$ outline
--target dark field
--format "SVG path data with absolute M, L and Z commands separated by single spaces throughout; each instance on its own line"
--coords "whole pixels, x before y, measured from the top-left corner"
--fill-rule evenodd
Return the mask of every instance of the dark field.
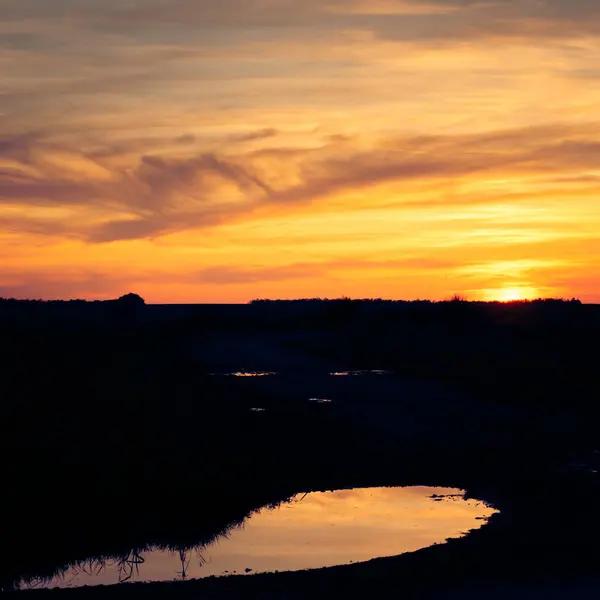
M 303 491 L 352 487 L 414 484 L 463 488 L 473 496 L 489 501 L 501 511 L 489 525 L 465 538 L 398 557 L 318 571 L 73 590 L 17 592 L 26 595 L 182 597 L 301 597 L 309 593 L 332 597 L 362 597 L 372 592 L 410 597 L 492 597 L 495 592 L 537 598 L 549 585 L 573 598 L 598 597 L 600 518 L 597 513 L 600 458 L 598 451 L 600 307 L 562 302 L 498 304 L 318 301 L 234 306 L 130 306 L 117 303 L 1 304 L 4 396 L 1 409 L 2 491 L 0 581 L 7 592 L 23 577 L 50 576 L 66 564 L 96 556 L 119 557 L 154 543 L 183 550 L 207 541 L 255 509 Z M 269 377 L 233 377 L 213 375 L 243 370 L 275 371 Z M 330 376 L 351 369 L 390 371 L 385 375 Z M 310 397 L 332 398 L 331 405 L 307 402 Z

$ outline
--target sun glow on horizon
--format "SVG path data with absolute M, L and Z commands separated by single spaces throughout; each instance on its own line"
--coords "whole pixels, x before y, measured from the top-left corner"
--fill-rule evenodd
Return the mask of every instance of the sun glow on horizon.
M 535 288 L 529 287 L 506 287 L 495 289 L 485 290 L 485 299 L 489 301 L 510 302 L 526 300 L 531 300 L 539 297 L 539 294 Z

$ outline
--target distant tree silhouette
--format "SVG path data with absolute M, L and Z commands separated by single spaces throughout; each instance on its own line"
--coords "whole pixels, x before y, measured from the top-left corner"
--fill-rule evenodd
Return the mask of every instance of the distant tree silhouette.
M 137 294 L 133 293 L 128 293 L 116 299 L 108 300 L 94 300 L 74 299 L 64 300 L 60 299 L 56 300 L 30 299 L 0 298 L 0 305 L 4 304 L 23 305 L 96 305 L 106 303 L 118 303 L 124 306 L 144 306 L 145 302 L 143 298 Z
M 276 304 L 280 305 L 291 304 L 325 304 L 341 306 L 357 305 L 361 304 L 394 305 L 398 306 L 405 305 L 426 306 L 456 304 L 462 304 L 472 306 L 492 306 L 501 305 L 506 306 L 543 305 L 582 305 L 581 299 L 573 298 L 569 299 L 559 298 L 545 298 L 504 301 L 494 300 L 490 301 L 476 300 L 470 300 L 465 296 L 456 294 L 448 299 L 440 300 L 419 299 L 415 300 L 396 300 L 377 298 L 361 298 L 353 299 L 348 297 L 334 298 L 320 298 L 276 299 L 259 298 L 251 300 L 248 304 L 255 305 L 261 305 Z
M 145 301 L 142 297 L 137 294 L 133 293 L 128 293 L 118 298 L 117 302 L 123 306 L 138 307 L 145 306 Z

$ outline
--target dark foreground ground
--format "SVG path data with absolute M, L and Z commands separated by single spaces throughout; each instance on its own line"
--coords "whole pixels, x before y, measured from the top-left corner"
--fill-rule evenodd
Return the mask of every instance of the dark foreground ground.
M 591 598 L 600 596 L 598 488 L 598 417 L 600 308 L 567 303 L 515 305 L 337 303 L 333 302 L 217 307 L 121 307 L 114 305 L 53 305 L 0 307 L 5 393 L 0 416 L 2 445 L 1 582 L 7 592 L 21 576 L 52 575 L 60 565 L 98 555 L 117 556 L 152 543 L 184 548 L 206 541 L 257 508 L 303 491 L 370 485 L 427 485 L 459 487 L 501 509 L 489 525 L 465 538 L 406 555 L 363 564 L 315 571 L 74 590 L 15 592 L 19 595 L 64 597 L 252 597 L 261 598 L 381 596 L 491 598 Z M 275 371 L 278 375 L 262 378 L 219 377 L 209 374 L 242 369 Z M 392 374 L 333 378 L 328 373 L 348 369 L 389 369 Z M 307 403 L 314 396 L 332 398 L 330 406 Z M 265 407 L 265 413 L 250 412 L 250 407 Z

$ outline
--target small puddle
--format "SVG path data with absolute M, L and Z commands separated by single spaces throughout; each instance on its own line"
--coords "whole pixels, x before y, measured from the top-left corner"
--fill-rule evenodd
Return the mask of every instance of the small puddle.
M 301 494 L 274 508 L 262 508 L 212 544 L 177 551 L 155 548 L 132 552 L 119 558 L 107 559 L 93 559 L 70 566 L 53 579 L 22 582 L 21 589 L 33 588 L 76 587 L 88 585 L 114 584 L 126 581 L 162 581 L 200 578 L 210 576 L 310 569 L 361 562 L 376 558 L 393 556 L 413 551 L 464 535 L 471 530 L 481 527 L 496 510 L 480 501 L 466 500 L 461 490 L 429 487 L 402 487 L 398 488 L 365 488 Z
M 385 375 L 390 374 L 390 371 L 382 370 L 351 370 L 349 371 L 345 371 L 333 372 L 329 374 L 332 376 L 351 376 L 372 375 Z
M 277 374 L 275 372 L 263 371 L 234 371 L 236 372 L 216 373 L 209 373 L 210 376 L 231 377 L 262 377 L 273 376 Z
M 309 398 L 309 402 L 317 404 L 330 404 L 332 403 L 332 399 L 318 398 L 314 397 L 316 398 Z

